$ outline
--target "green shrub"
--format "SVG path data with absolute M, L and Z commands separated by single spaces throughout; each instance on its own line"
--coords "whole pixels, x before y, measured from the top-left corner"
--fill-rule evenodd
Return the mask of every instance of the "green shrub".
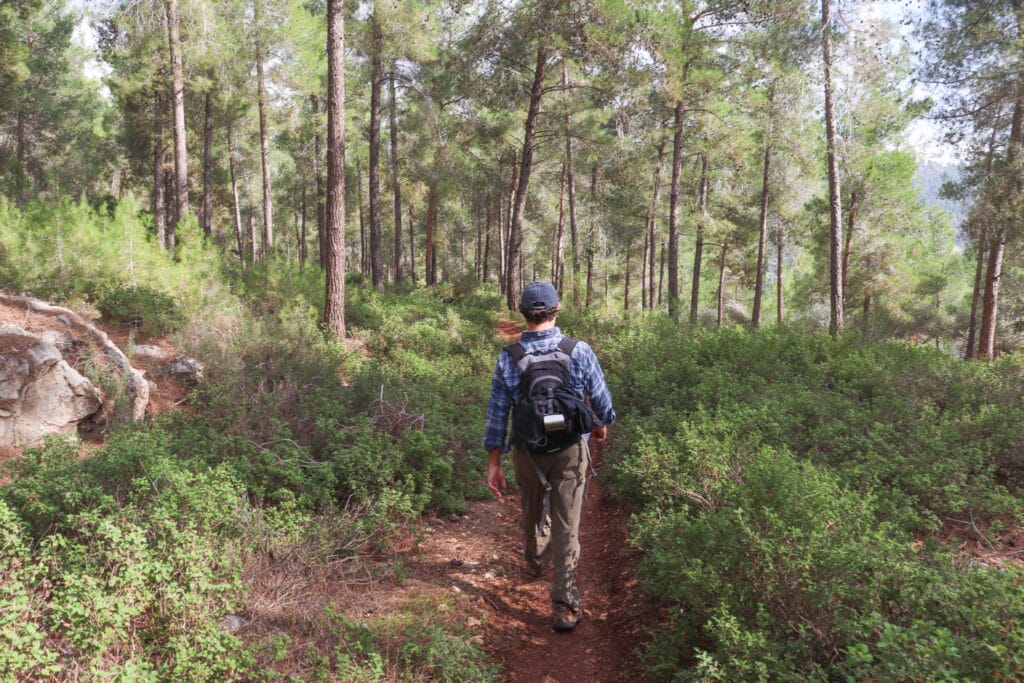
M 154 336 L 168 333 L 182 324 L 183 320 L 181 312 L 176 303 L 169 295 L 144 285 L 121 285 L 105 293 L 96 304 L 107 321 L 129 325 L 143 336 Z

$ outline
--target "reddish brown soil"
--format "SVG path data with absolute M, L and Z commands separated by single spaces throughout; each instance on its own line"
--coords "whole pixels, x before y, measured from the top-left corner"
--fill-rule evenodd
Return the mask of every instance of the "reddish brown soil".
M 518 526 L 519 504 L 515 495 L 506 496 L 502 501 L 471 502 L 467 514 L 454 522 L 433 520 L 425 540 L 403 558 L 409 578 L 408 589 L 423 583 L 449 588 L 470 600 L 462 609 L 475 639 L 502 667 L 505 681 L 560 683 L 607 681 L 634 681 L 642 679 L 632 655 L 657 616 L 657 610 L 641 596 L 633 573 L 639 554 L 627 545 L 626 519 L 628 515 L 608 498 L 597 480 L 591 480 L 581 525 L 581 554 L 579 577 L 585 618 L 572 633 L 557 633 L 551 628 L 554 620 L 549 598 L 550 571 L 542 579 L 530 579 L 523 570 L 521 533 Z

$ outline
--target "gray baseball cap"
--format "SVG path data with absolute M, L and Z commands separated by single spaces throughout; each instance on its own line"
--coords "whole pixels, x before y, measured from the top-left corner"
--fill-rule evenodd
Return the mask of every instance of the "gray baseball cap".
M 558 294 L 555 288 L 549 283 L 545 281 L 533 281 L 524 286 L 519 305 L 521 311 L 540 310 L 555 307 L 559 305 Z

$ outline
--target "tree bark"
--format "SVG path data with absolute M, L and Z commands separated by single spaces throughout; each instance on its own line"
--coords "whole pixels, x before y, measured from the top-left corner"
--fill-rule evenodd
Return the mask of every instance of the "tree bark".
M 758 247 L 756 266 L 756 274 L 751 324 L 754 329 L 760 328 L 761 319 L 761 308 L 766 258 L 765 254 L 767 242 L 771 159 L 774 112 L 774 106 L 775 86 L 773 82 L 769 90 L 768 100 L 769 112 L 765 135 L 765 149 L 763 165 L 762 190 L 760 206 L 760 213 Z
M 327 0 L 328 110 L 328 128 L 327 177 L 328 193 L 326 212 L 327 245 L 326 298 L 323 319 L 326 327 L 336 338 L 343 339 L 346 333 L 345 324 L 345 137 L 344 28 L 344 0 Z
M 822 0 L 822 43 L 824 82 L 824 98 L 826 133 L 830 220 L 830 319 L 829 332 L 834 338 L 842 333 L 844 326 L 844 312 L 845 296 L 841 272 L 842 254 L 842 227 L 841 194 L 833 98 L 832 71 L 832 29 L 830 0 Z
M 375 14 L 370 17 L 371 42 L 370 47 L 370 87 L 368 184 L 369 194 L 369 240 L 371 281 L 374 288 L 379 290 L 383 289 L 383 268 L 380 195 L 380 134 L 382 71 L 382 33 Z
M 489 279 L 489 266 L 491 251 L 491 236 L 493 220 L 493 203 L 489 196 L 486 202 L 486 223 L 482 263 L 482 281 L 486 283 Z
M 701 172 L 698 199 L 698 217 L 692 274 L 689 319 L 691 323 L 696 323 L 698 318 L 700 288 L 704 241 L 704 230 L 707 214 L 709 185 L 707 156 L 701 154 Z
M 235 229 L 238 252 L 240 261 L 244 266 L 245 260 L 244 255 L 243 236 L 240 205 L 234 159 L 234 144 L 232 127 L 229 122 L 227 129 L 227 138 L 229 169 L 231 183 L 233 203 Z
M 325 194 L 325 187 L 323 173 L 323 157 L 321 128 L 319 118 L 319 99 L 316 93 L 310 93 L 310 102 L 314 117 L 314 148 L 313 171 L 315 178 L 316 204 L 316 218 L 320 264 L 322 268 L 326 268 L 326 254 L 327 250 L 325 225 L 326 219 Z
M 987 247 L 987 223 L 982 221 L 977 242 L 978 253 L 971 299 L 971 310 L 968 327 L 968 334 L 964 356 L 967 361 L 974 358 L 976 354 L 975 344 L 976 338 L 979 295 L 982 289 L 985 256 Z M 994 160 L 996 139 L 999 126 L 998 120 L 993 124 L 985 167 L 985 174 L 986 180 L 990 178 Z
M 980 357 L 989 360 L 994 358 L 995 338 L 1003 258 L 1009 234 L 1009 226 L 1001 225 L 992 237 L 986 275 L 982 317 L 978 353 Z M 1011 175 L 1010 180 L 1013 196 L 1019 196 L 1022 183 L 1017 166 L 1022 144 L 1022 133 L 1024 133 L 1024 92 L 1018 91 L 1014 104 L 1009 141 L 1006 154 L 1008 171 Z
M 300 266 L 304 266 L 307 258 L 307 210 L 306 189 L 304 183 L 301 194 L 301 227 L 299 236 L 298 255 Z
M 417 283 L 415 252 L 414 214 L 412 203 L 410 201 L 408 210 L 409 216 L 408 222 L 409 226 L 409 259 L 410 277 L 413 284 Z
M 668 246 L 668 311 L 671 318 L 678 320 L 679 315 L 678 248 L 681 175 L 681 170 L 683 150 L 683 129 L 685 114 L 685 105 L 681 98 L 674 107 L 674 127 L 672 173 L 670 196 L 669 231 Z
M 580 258 L 580 242 L 579 238 L 576 190 L 574 171 L 574 149 L 571 131 L 571 107 L 567 107 L 565 118 L 566 140 L 565 144 L 566 186 L 568 194 L 569 221 L 572 252 L 573 256 L 572 269 L 572 288 L 573 304 L 578 306 L 579 298 Z M 568 74 L 567 64 L 563 59 L 563 88 L 568 88 L 571 84 Z
M 559 198 L 559 217 L 555 235 L 553 252 L 552 256 L 551 281 L 556 290 L 561 293 L 562 289 L 562 284 L 559 276 L 564 255 L 564 238 L 566 218 L 566 203 L 565 199 L 566 189 L 566 178 L 567 164 L 563 158 L 562 171 L 560 175 Z
M 437 200 L 435 186 L 431 182 L 428 192 L 428 203 L 426 223 L 425 257 L 426 281 L 427 285 L 437 285 L 436 261 L 436 257 L 434 241 L 434 233 L 436 214 L 436 202 Z
M 847 229 L 844 236 L 844 247 L 842 252 L 841 269 L 841 274 L 842 290 L 844 293 L 844 297 L 849 290 L 848 285 L 849 261 L 852 239 L 857 213 L 859 206 L 858 204 L 859 200 L 855 186 L 851 191 L 850 205 L 847 220 Z
M 521 278 L 515 266 L 522 252 L 522 225 L 533 158 L 537 120 L 539 114 L 547 59 L 547 51 L 545 45 L 541 44 L 537 47 L 535 71 L 528 112 L 526 118 L 523 144 L 518 183 L 513 206 L 509 235 L 509 271 L 507 275 L 507 284 L 506 297 L 508 309 L 515 310 L 518 306 L 518 299 L 522 285 Z
M 594 273 L 593 250 L 588 248 L 587 253 L 587 275 L 586 284 L 585 307 L 590 309 L 592 302 L 593 278 Z
M 157 244 L 162 248 L 167 249 L 167 212 L 165 190 L 166 186 L 164 160 L 165 152 L 164 146 L 162 85 L 158 84 L 155 90 L 154 101 L 154 214 Z
M 627 246 L 626 251 L 625 273 L 624 284 L 624 312 L 628 313 L 630 302 L 630 284 L 631 254 L 631 250 L 630 246 Z
M 726 261 L 728 244 L 723 242 L 721 253 L 719 268 L 718 288 L 717 297 L 717 324 L 720 328 L 724 322 L 725 282 Z
M 184 103 L 184 82 L 179 31 L 179 11 L 178 0 L 164 0 L 168 32 L 168 39 L 171 62 L 175 160 L 176 202 L 173 224 L 176 226 L 187 212 L 189 199 L 188 190 L 187 150 Z M 173 249 L 173 244 L 168 245 Z
M 783 277 L 783 229 L 781 225 L 777 225 L 776 238 L 777 242 L 776 247 L 776 281 L 777 315 L 777 325 L 782 326 L 784 319 L 784 310 L 783 306 L 784 302 Z
M 25 191 L 28 178 L 25 167 L 27 152 L 26 125 L 26 114 L 25 107 L 21 105 L 18 109 L 16 116 L 16 170 L 17 174 L 16 183 L 16 206 L 23 209 L 25 202 Z
M 212 90 L 207 90 L 204 100 L 204 138 L 203 161 L 203 193 L 202 216 L 202 227 L 205 237 L 210 238 L 212 234 L 212 141 L 213 133 L 212 110 Z
M 519 172 L 518 157 L 518 152 L 513 150 L 511 154 L 512 160 L 511 179 L 505 211 L 501 213 L 501 219 L 499 223 L 500 261 L 499 291 L 504 294 L 507 290 L 508 250 L 509 241 L 508 236 L 510 232 L 512 213 L 512 208 L 515 202 L 515 194 L 518 183 Z M 499 211 L 501 209 L 499 200 Z
M 660 255 L 657 304 L 660 308 L 663 304 L 664 275 L 666 262 L 666 247 L 664 239 L 661 244 Z
M 359 222 L 360 244 L 360 255 L 359 268 L 361 275 L 365 276 L 369 271 L 369 254 L 365 222 L 364 205 L 363 201 L 361 167 L 360 159 L 357 156 L 356 163 L 357 176 L 356 181 L 356 188 Z
M 262 183 L 263 197 L 263 244 L 265 254 L 269 255 L 274 245 L 272 190 L 271 184 L 269 138 L 266 110 L 266 96 L 264 76 L 264 60 L 263 49 L 260 33 L 259 4 L 264 0 L 254 0 L 255 48 L 257 84 L 257 97 L 261 154 Z
M 401 190 L 398 173 L 399 167 L 396 88 L 395 81 L 396 64 L 392 62 L 389 82 L 390 94 L 390 161 L 394 211 L 394 234 L 395 238 L 394 249 L 394 280 L 395 284 L 401 284 L 404 278 L 403 267 L 403 257 L 404 253 L 402 231 Z
M 260 253 L 257 229 L 256 228 L 255 217 L 251 210 L 248 213 L 248 221 L 250 240 L 250 263 L 254 263 L 260 260 Z
M 656 258 L 655 254 L 656 236 L 656 228 L 658 212 L 658 207 L 660 202 L 661 176 L 666 140 L 662 137 L 658 147 L 658 155 L 654 178 L 654 187 L 651 206 L 648 216 L 647 225 L 649 252 L 647 256 L 648 288 L 649 307 L 653 310 L 655 306 L 654 292 L 655 288 L 655 272 Z
M 648 259 L 650 247 L 648 229 L 650 224 L 649 220 L 646 222 L 643 237 L 643 244 L 641 264 L 641 275 L 640 279 L 641 297 L 641 311 L 645 311 L 649 308 L 647 283 L 648 279 Z

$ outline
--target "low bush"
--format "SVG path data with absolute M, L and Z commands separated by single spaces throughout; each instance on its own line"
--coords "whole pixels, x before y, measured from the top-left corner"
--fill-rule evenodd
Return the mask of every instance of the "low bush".
M 1020 447 L 1021 358 L 1010 357 L 988 366 L 961 363 L 930 348 L 803 336 L 778 331 L 706 330 L 654 320 L 620 329 L 596 320 L 597 339 L 621 420 L 610 455 L 613 485 L 638 509 L 633 525 L 634 541 L 646 551 L 641 570 L 645 586 L 668 607 L 669 620 L 647 650 L 650 676 L 668 680 L 929 680 L 1022 678 L 1024 669 L 1015 653 L 1024 650 L 1024 630 L 1017 628 L 1024 605 L 1021 572 L 973 566 L 930 535 L 950 518 L 1011 515 L 1018 509 L 1016 453 Z

